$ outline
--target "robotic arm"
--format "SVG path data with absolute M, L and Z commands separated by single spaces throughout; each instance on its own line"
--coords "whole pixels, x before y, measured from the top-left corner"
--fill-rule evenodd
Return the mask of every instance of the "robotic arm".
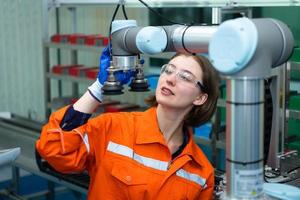
M 209 58 L 216 69 L 227 78 L 226 135 L 226 199 L 264 199 L 263 186 L 263 171 L 264 101 L 264 78 L 271 76 L 271 69 L 287 61 L 293 50 L 293 37 L 291 32 L 285 24 L 275 19 L 257 19 L 240 18 L 226 21 L 219 26 L 187 26 L 179 25 L 156 27 L 137 27 L 136 22 L 131 20 L 114 21 L 112 25 L 112 62 L 108 71 L 110 75 L 103 88 L 103 92 L 111 94 L 119 90 L 118 83 L 113 77 L 113 71 L 135 69 L 136 75 L 130 85 L 132 91 L 147 91 L 148 83 L 144 78 L 142 65 L 139 61 L 139 53 L 154 54 L 170 51 L 197 53 L 209 53 Z
M 135 20 L 115 20 L 112 24 L 112 61 L 111 66 L 108 70 L 110 77 L 103 87 L 103 93 L 113 94 L 114 92 L 119 93 L 122 88 L 113 76 L 114 71 L 136 69 L 136 75 L 132 81 L 130 86 L 132 91 L 147 91 L 148 87 L 147 80 L 144 79 L 142 63 L 139 60 L 139 54 L 157 54 L 163 52 L 168 52 L 209 53 L 210 58 L 214 65 L 218 71 L 227 75 L 259 77 L 267 77 L 270 73 L 270 69 L 281 64 L 287 60 L 291 53 L 293 48 L 293 38 L 292 34 L 286 25 L 279 21 L 274 19 L 258 19 L 238 18 L 239 19 L 229 20 L 223 23 L 219 26 L 191 26 L 177 25 L 156 27 L 152 26 L 144 27 L 138 27 Z
M 104 85 L 103 90 L 104 94 L 120 93 L 121 88 L 119 84 L 113 76 L 114 71 L 119 70 L 135 70 L 136 74 L 130 85 L 132 91 L 148 91 L 148 84 L 146 79 L 144 79 L 143 68 L 142 64 L 139 60 L 139 53 L 148 54 L 157 54 L 163 52 L 175 52 L 206 53 L 208 49 L 208 42 L 212 35 L 216 30 L 218 26 L 189 26 L 177 25 L 157 27 L 152 26 L 144 27 L 137 27 L 135 20 L 117 20 L 112 22 L 112 65 L 108 70 L 110 77 Z

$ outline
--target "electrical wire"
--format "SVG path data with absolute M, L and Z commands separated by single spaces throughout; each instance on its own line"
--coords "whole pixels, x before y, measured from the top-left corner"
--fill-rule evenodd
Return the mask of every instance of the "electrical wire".
M 142 0 L 137 0 L 144 5 L 146 7 L 152 12 L 157 15 L 161 18 L 168 22 L 172 24 L 177 24 L 186 26 L 190 26 L 194 25 L 194 22 L 189 23 L 191 24 L 186 24 L 177 22 L 170 20 L 164 16 L 163 15 L 152 8 L 146 3 Z
M 122 6 L 122 11 L 124 16 L 127 21 L 128 19 L 127 14 L 125 9 L 125 5 L 123 3 Z
M 120 2 L 116 7 L 115 9 L 110 23 L 109 32 L 108 38 L 109 46 L 110 60 L 112 60 L 112 56 L 111 41 L 111 36 L 112 26 L 112 22 L 113 22 L 115 18 L 117 13 L 120 6 Z
M 112 61 L 112 53 L 111 44 L 110 46 L 111 42 L 111 35 L 112 27 L 112 23 L 115 19 L 115 18 L 120 6 L 120 3 L 118 3 L 114 11 L 110 24 L 109 31 L 109 36 L 108 38 L 109 42 L 109 46 L 110 58 Z M 125 19 L 128 20 L 127 14 L 126 12 L 124 3 L 122 3 L 122 11 Z
M 157 11 L 151 7 L 145 2 L 142 0 L 137 0 L 141 3 L 149 10 L 156 15 L 168 22 L 172 24 L 175 24 L 187 26 L 193 26 L 194 24 L 194 22 L 188 23 L 190 24 L 176 22 L 171 20 L 167 18 Z M 112 22 L 113 22 L 115 18 L 117 13 L 120 6 L 121 4 L 123 14 L 125 19 L 128 20 L 128 17 L 125 8 L 125 3 L 120 1 L 119 2 L 117 5 L 113 14 L 109 29 L 109 43 L 110 45 L 111 43 L 111 36 Z M 111 46 L 109 45 L 109 50 L 111 59 L 112 61 L 112 53 Z

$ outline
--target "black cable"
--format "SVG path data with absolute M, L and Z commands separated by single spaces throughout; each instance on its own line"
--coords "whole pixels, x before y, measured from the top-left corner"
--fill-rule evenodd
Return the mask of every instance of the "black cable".
M 152 12 L 168 22 L 172 24 L 177 24 L 187 26 L 192 26 L 194 23 L 193 22 L 189 24 L 180 23 L 172 21 L 165 17 L 161 14 L 152 8 L 142 0 L 137 0 L 140 2 L 144 5 Z
M 122 6 L 122 11 L 124 16 L 127 21 L 128 19 L 127 14 L 125 9 L 125 5 L 123 3 Z
M 119 3 L 116 7 L 111 20 L 109 30 L 108 41 L 109 45 L 110 59 L 111 61 L 112 59 L 112 53 L 111 44 L 110 46 L 111 42 L 111 36 L 112 22 L 113 22 L 115 18 L 117 13 L 120 6 L 120 5 Z
M 226 161 L 236 164 L 237 164 L 245 166 L 249 164 L 254 164 L 262 162 L 264 159 L 263 158 L 258 160 L 252 161 L 238 161 L 232 160 L 228 158 L 226 158 Z

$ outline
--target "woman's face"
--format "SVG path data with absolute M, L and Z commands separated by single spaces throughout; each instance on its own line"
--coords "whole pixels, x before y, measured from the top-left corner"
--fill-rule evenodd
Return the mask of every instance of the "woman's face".
M 197 81 L 203 82 L 202 79 L 203 73 L 201 68 L 197 62 L 191 56 L 181 55 L 174 58 L 169 62 L 170 66 L 167 71 L 161 73 L 158 83 L 156 91 L 156 99 L 159 104 L 164 105 L 169 107 L 180 108 L 190 108 L 194 105 L 200 105 L 204 103 L 207 99 L 207 95 L 201 92 L 200 88 L 194 83 Z M 184 79 L 185 76 L 194 77 L 194 82 L 190 82 Z

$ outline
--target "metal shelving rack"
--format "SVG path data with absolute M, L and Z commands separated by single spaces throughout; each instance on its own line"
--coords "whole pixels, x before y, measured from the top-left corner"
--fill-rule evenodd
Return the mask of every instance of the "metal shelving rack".
M 290 79 L 290 74 L 291 70 L 293 70 L 300 71 L 300 63 L 298 62 L 291 62 L 288 68 L 287 69 L 287 79 L 288 87 L 289 89 Z M 286 109 L 286 115 L 287 119 L 295 119 L 300 120 L 300 111 L 296 110 L 288 109 Z
M 43 42 L 44 46 L 45 84 L 46 105 L 49 106 L 50 98 L 50 90 L 49 83 L 50 79 L 56 79 L 62 81 L 70 81 L 74 83 L 73 90 L 77 91 L 78 87 L 78 83 L 90 83 L 93 81 L 81 78 L 74 78 L 67 76 L 59 76 L 49 73 L 49 48 L 64 49 L 72 51 L 74 64 L 76 63 L 77 51 L 101 52 L 103 48 L 95 47 L 91 47 L 76 45 L 55 44 L 50 42 L 48 21 L 49 23 L 49 18 L 48 14 L 50 9 L 58 9 L 61 7 L 75 8 L 79 6 L 92 6 L 110 7 L 115 5 L 120 2 L 126 2 L 126 7 L 131 7 L 136 8 L 145 7 L 137 0 L 43 0 L 43 19 L 44 29 Z M 149 6 L 157 8 L 166 7 L 212 7 L 212 23 L 220 23 L 222 20 L 222 14 L 226 14 L 232 12 L 240 12 L 247 13 L 250 18 L 252 15 L 250 7 L 284 6 L 300 6 L 300 0 L 252 0 L 247 1 L 243 0 L 189 0 L 185 1 L 171 0 L 144 0 Z M 197 138 L 198 143 L 206 145 L 211 144 L 215 148 L 225 149 L 225 142 Z M 300 112 L 288 110 L 280 105 L 281 108 L 287 110 L 283 113 L 281 109 L 276 110 L 283 115 L 283 119 L 295 117 L 299 118 Z M 156 55 L 151 57 L 160 58 L 169 58 L 173 53 L 165 53 L 162 55 Z M 75 9 L 70 9 L 72 13 L 73 25 L 76 29 L 76 16 Z M 218 106 L 225 107 L 226 103 L 222 98 L 218 102 Z M 47 117 L 50 113 L 48 110 Z
M 144 0 L 148 5 L 152 7 L 186 7 L 187 5 L 191 7 L 251 7 L 274 6 L 300 6 L 300 0 L 251 0 L 246 1 L 244 0 L 188 0 L 184 1 L 172 0 Z M 52 0 L 52 2 L 60 6 L 72 6 L 89 5 L 93 5 L 110 6 L 119 2 L 120 0 L 85 0 L 87 1 L 81 0 Z M 138 0 L 121 0 L 122 2 L 126 2 L 126 5 L 132 7 L 140 7 L 142 6 Z

